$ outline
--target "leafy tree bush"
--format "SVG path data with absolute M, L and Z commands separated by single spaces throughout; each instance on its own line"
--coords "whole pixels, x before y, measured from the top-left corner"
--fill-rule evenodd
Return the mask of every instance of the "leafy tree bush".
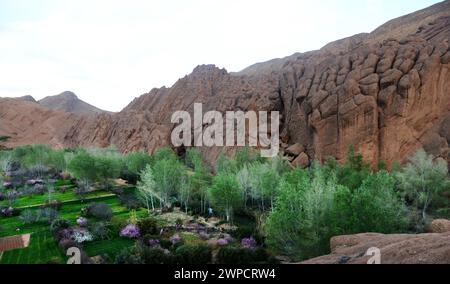
M 89 183 L 94 182 L 96 178 L 95 165 L 95 159 L 89 154 L 85 151 L 81 151 L 75 155 L 71 160 L 68 165 L 68 170 L 71 175 L 79 180 L 83 181 L 87 188 L 89 187 Z
M 192 169 L 193 172 L 188 172 L 187 178 L 183 178 L 182 184 L 184 184 L 184 186 L 180 188 L 179 194 L 180 200 L 184 205 L 186 212 L 189 206 L 192 211 L 199 213 L 205 213 L 207 208 L 208 201 L 208 188 L 211 182 L 211 176 L 207 167 L 204 163 L 200 152 L 196 149 L 188 149 L 186 153 L 186 157 L 185 161 L 188 168 Z
M 89 231 L 93 234 L 94 238 L 98 240 L 102 240 L 109 239 L 111 232 L 107 223 L 103 222 L 98 222 L 94 223 L 90 223 L 89 227 Z
M 217 207 L 225 214 L 227 221 L 231 221 L 233 210 L 242 205 L 243 196 L 238 184 L 234 175 L 231 175 L 227 173 L 220 173 L 214 177 L 212 185 L 209 190 L 209 195 L 211 200 L 213 204 Z
M 122 170 L 121 177 L 125 180 L 132 184 L 136 184 L 139 179 L 139 175 L 146 167 L 146 166 L 150 164 L 152 160 L 150 156 L 146 153 L 142 152 L 131 152 L 124 157 L 124 162 L 125 166 Z
M 159 228 L 157 219 L 156 219 L 152 217 L 147 217 L 149 218 L 142 219 L 138 221 L 138 226 L 140 229 L 142 235 L 155 235 L 159 234 Z
M 367 175 L 358 188 L 351 190 L 347 187 L 338 184 L 335 175 L 338 169 L 332 170 L 328 167 L 321 167 L 316 165 L 311 174 L 301 170 L 295 170 L 285 175 L 280 184 L 280 195 L 276 204 L 274 213 L 269 216 L 266 226 L 267 232 L 267 244 L 276 250 L 297 260 L 305 259 L 328 253 L 329 249 L 329 239 L 336 235 L 369 232 L 378 232 L 385 233 L 402 232 L 405 228 L 405 221 L 406 211 L 403 202 L 395 191 L 395 179 L 385 171 Z
M 207 264 L 211 262 L 212 256 L 212 250 L 209 246 L 203 245 L 182 245 L 175 250 L 175 256 L 177 264 Z
M 274 202 L 277 195 L 278 188 L 278 184 L 280 179 L 278 172 L 272 168 L 271 164 L 265 164 L 257 163 L 249 166 L 251 189 L 250 194 L 253 200 L 257 200 L 260 210 L 265 211 L 267 206 L 273 209 Z
M 369 175 L 370 171 L 370 166 L 364 162 L 361 154 L 355 153 L 354 148 L 350 147 L 347 154 L 347 158 L 345 164 L 341 167 L 337 167 L 336 175 L 338 184 L 342 185 L 348 188 L 352 191 L 360 187 L 364 179 Z M 328 163 L 333 162 L 329 158 Z
M 439 196 L 439 194 L 449 187 L 448 172 L 448 167 L 446 162 L 441 159 L 436 159 L 431 155 L 427 155 L 424 150 L 419 150 L 416 154 L 409 158 L 409 162 L 402 170 L 397 173 L 397 177 L 399 182 L 399 186 L 406 198 L 412 202 L 416 209 L 421 211 L 422 222 L 425 223 L 427 219 L 427 214 L 430 208 Z
M 70 227 L 70 223 L 68 220 L 62 219 L 56 219 L 54 220 L 53 220 L 50 226 L 50 229 L 52 232 L 54 234 L 59 231 L 63 229 L 66 229 Z
M 112 210 L 108 204 L 102 203 L 91 203 L 87 208 L 87 213 L 88 215 L 98 219 L 103 220 L 110 221 L 113 215 L 113 214 Z
M 380 171 L 367 177 L 359 188 L 352 192 L 347 187 L 338 187 L 335 194 L 334 209 L 332 214 L 333 218 L 329 223 L 336 227 L 333 231 L 337 234 L 345 234 L 367 232 L 392 233 L 404 231 L 407 224 L 406 215 L 406 208 L 403 201 L 395 190 L 395 178 L 384 171 Z
M 334 179 L 325 180 L 323 174 L 320 170 L 315 170 L 313 178 L 309 179 L 307 175 L 299 175 L 303 179 L 293 184 L 289 183 L 286 179 L 281 181 L 279 192 L 280 192 L 274 211 L 268 218 L 266 226 L 267 232 L 267 244 L 275 250 L 292 257 L 296 259 L 305 259 L 327 253 L 329 238 L 334 235 L 333 228 L 329 227 L 330 214 L 333 207 L 333 198 L 337 185 Z
M 126 248 L 119 253 L 116 257 L 115 263 L 120 264 L 169 264 L 174 263 L 173 256 L 169 253 L 159 248 L 149 248 L 145 246 L 138 244 L 132 247 Z

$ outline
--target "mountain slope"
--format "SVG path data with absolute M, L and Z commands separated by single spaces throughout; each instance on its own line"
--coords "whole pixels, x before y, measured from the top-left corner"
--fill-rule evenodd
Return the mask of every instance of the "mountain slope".
M 38 101 L 39 104 L 45 107 L 50 109 L 62 111 L 79 114 L 90 115 L 96 114 L 103 113 L 106 112 L 93 106 L 81 100 L 72 92 L 67 91 L 58 95 L 46 97 Z

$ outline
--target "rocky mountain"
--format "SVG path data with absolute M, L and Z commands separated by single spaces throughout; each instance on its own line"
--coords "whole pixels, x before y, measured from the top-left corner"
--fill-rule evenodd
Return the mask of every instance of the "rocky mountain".
M 380 260 L 381 264 L 448 264 L 450 261 L 450 221 L 442 219 L 438 219 L 433 221 L 430 227 L 430 232 L 426 234 L 393 234 L 389 235 L 374 233 L 366 233 L 354 235 L 338 236 L 331 238 L 330 243 L 331 254 L 318 257 L 303 262 L 303 264 L 366 264 L 376 254 L 372 253 L 366 253 L 372 248 L 376 248 L 380 250 Z
M 240 72 L 230 73 L 213 65 L 197 66 L 192 73 L 179 80 L 170 88 L 154 89 L 134 100 L 120 112 L 115 114 L 105 113 L 88 116 L 78 113 L 68 113 L 72 108 L 63 108 L 63 112 L 46 108 L 29 102 L 21 102 L 0 98 L 0 135 L 10 136 L 9 145 L 40 142 L 58 146 L 105 146 L 113 144 L 125 152 L 142 148 L 152 153 L 158 147 L 170 145 L 170 134 L 175 125 L 170 123 L 171 114 L 177 110 L 193 111 L 194 102 L 203 103 L 203 111 L 214 110 L 224 111 L 231 110 L 276 110 L 281 112 L 281 135 L 282 147 L 286 148 L 295 145 L 301 152 L 296 151 L 290 158 L 303 166 L 313 159 L 322 160 L 329 156 L 342 160 L 351 144 L 361 152 L 365 159 L 375 164 L 379 160 L 390 162 L 397 160 L 401 161 L 418 148 L 422 148 L 450 161 L 450 70 L 450 1 L 445 1 L 428 8 L 391 21 L 368 34 L 360 34 L 328 44 L 320 50 L 303 53 L 254 65 Z M 208 161 L 214 161 L 222 149 L 202 147 Z M 232 152 L 234 148 L 225 148 L 225 152 Z
M 39 104 L 47 108 L 54 110 L 58 110 L 73 113 L 85 115 L 91 115 L 96 114 L 103 113 L 106 112 L 93 106 L 79 99 L 74 93 L 69 91 L 66 91 L 58 95 L 46 97 L 38 101 Z

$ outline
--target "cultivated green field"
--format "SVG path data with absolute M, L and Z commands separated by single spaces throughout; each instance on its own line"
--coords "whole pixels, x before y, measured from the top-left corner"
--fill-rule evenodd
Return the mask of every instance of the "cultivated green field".
M 27 233 L 31 233 L 30 244 L 28 248 L 14 250 L 5 252 L 0 260 L 0 264 L 9 264 L 22 263 L 27 264 L 50 263 L 64 263 L 66 258 L 51 235 L 48 223 L 38 223 L 26 225 L 17 217 L 0 217 L 0 237 L 12 236 Z M 79 201 L 73 191 L 63 193 L 59 192 L 54 194 L 52 198 L 62 202 L 62 206 L 58 211 L 60 218 L 69 220 L 72 224 L 76 224 L 76 218 L 81 215 L 81 209 L 93 202 L 108 204 L 114 213 L 114 217 L 126 220 L 130 217 L 130 210 L 122 206 L 117 196 L 113 194 L 103 191 L 95 191 L 88 194 L 84 201 Z M 108 240 L 103 240 L 86 243 L 83 247 L 89 256 L 95 256 L 100 254 L 104 254 L 113 257 L 124 248 L 133 245 L 133 241 L 129 239 L 123 239 L 118 236 Z M 18 204 L 28 204 L 27 208 L 35 210 L 45 202 L 46 195 L 32 195 L 34 196 L 18 199 Z M 145 209 L 139 209 L 135 211 L 138 217 L 147 215 Z

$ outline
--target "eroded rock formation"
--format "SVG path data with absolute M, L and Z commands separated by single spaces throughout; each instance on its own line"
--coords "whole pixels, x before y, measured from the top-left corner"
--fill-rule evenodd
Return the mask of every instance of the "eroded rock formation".
M 170 88 L 155 89 L 137 98 L 118 114 L 103 113 L 92 117 L 49 110 L 26 101 L 22 107 L 15 101 L 2 99 L 0 109 L 0 134 L 10 136 L 9 145 L 42 142 L 57 146 L 106 146 L 114 143 L 123 152 L 142 149 L 152 152 L 158 147 L 170 145 L 170 133 L 174 126 L 170 121 L 171 114 L 178 109 L 193 112 L 193 103 L 203 103 L 204 112 L 211 110 L 227 111 L 248 110 L 276 110 L 281 112 L 281 139 L 283 148 L 296 145 L 291 160 L 303 166 L 313 159 L 322 160 L 329 156 L 342 160 L 351 144 L 367 159 L 375 164 L 380 159 L 389 162 L 396 160 L 402 161 L 411 153 L 421 147 L 435 155 L 450 159 L 450 44 L 450 1 L 446 1 L 426 9 L 391 21 L 369 34 L 361 34 L 331 43 L 320 50 L 291 56 L 253 65 L 239 73 L 229 73 L 212 65 L 199 66 L 189 75 L 181 79 Z M 208 161 L 214 161 L 221 148 L 202 148 Z M 225 152 L 232 152 L 233 148 L 226 148 Z

